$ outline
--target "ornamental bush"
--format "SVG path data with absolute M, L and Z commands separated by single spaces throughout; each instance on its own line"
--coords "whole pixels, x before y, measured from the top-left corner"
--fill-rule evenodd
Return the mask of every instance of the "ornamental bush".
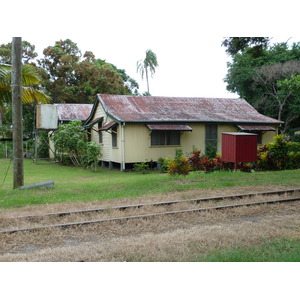
M 257 152 L 257 161 L 255 162 L 244 163 L 244 162 L 237 163 L 237 169 L 243 172 L 250 172 L 253 170 L 258 170 L 262 171 L 267 170 L 275 170 L 296 169 L 300 168 L 300 143 L 296 142 L 292 142 L 284 138 L 283 135 L 278 135 L 274 137 L 274 141 L 266 145 L 260 147 Z M 224 171 L 230 171 L 234 170 L 234 163 L 230 162 L 225 162 L 221 160 L 221 155 L 218 154 L 211 158 L 205 155 L 201 155 L 201 151 L 193 147 L 193 150 L 188 158 L 183 156 L 182 149 L 176 149 L 175 160 L 164 159 L 160 158 L 160 162 L 164 164 L 164 169 L 170 174 L 187 174 L 191 171 L 201 171 L 210 172 L 221 169 Z
M 191 170 L 191 166 L 188 158 L 183 156 L 183 154 L 182 149 L 178 148 L 179 149 L 176 149 L 175 159 L 170 161 L 168 165 L 168 173 L 173 175 L 176 174 L 181 175 L 185 175 L 189 174 L 190 170 Z
M 193 151 L 191 152 L 191 156 L 189 158 L 189 162 L 191 165 L 193 171 L 203 170 L 203 168 L 201 160 L 201 150 L 199 150 L 194 147 L 193 146 Z
M 257 160 L 258 170 L 276 170 L 295 169 L 300 168 L 300 143 L 295 142 L 291 142 L 283 137 L 283 135 L 278 135 L 274 137 L 274 141 L 268 144 L 263 146 L 258 149 Z
M 192 150 L 191 155 L 189 158 L 189 163 L 191 164 L 192 170 L 196 171 L 201 170 L 203 170 L 207 172 L 210 172 L 217 169 L 220 169 L 221 163 L 221 158 L 220 156 L 215 154 L 212 158 L 206 155 L 201 155 L 201 150 L 199 150 L 194 147 L 193 148 L 193 152 Z
M 148 166 L 147 162 L 141 162 L 143 163 L 138 163 L 134 164 L 133 169 L 133 171 L 140 172 L 143 174 L 147 174 L 150 173 L 149 164 Z
M 172 159 L 169 157 L 164 158 L 160 157 L 158 160 L 158 162 L 160 166 L 160 170 L 162 173 L 166 173 L 168 172 L 169 164 Z
M 98 160 L 101 156 L 101 150 L 100 145 L 93 142 L 87 142 L 87 132 L 83 129 L 80 121 L 72 121 L 67 124 L 60 125 L 58 129 L 52 137 L 54 143 L 56 155 L 59 159 L 61 163 L 66 164 L 69 162 L 76 166 L 86 167 L 90 166 L 94 167 L 95 172 Z

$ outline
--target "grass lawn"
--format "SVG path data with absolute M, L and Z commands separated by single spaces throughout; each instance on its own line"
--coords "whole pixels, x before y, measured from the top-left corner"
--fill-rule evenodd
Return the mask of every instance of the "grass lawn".
M 34 205 L 67 202 L 86 201 L 104 201 L 115 198 L 145 196 L 153 194 L 163 193 L 193 189 L 213 189 L 236 186 L 257 185 L 276 185 L 300 187 L 300 170 L 292 170 L 272 172 L 255 172 L 251 173 L 235 172 L 213 172 L 207 174 L 203 172 L 193 172 L 186 176 L 180 175 L 173 176 L 155 171 L 148 174 L 142 174 L 134 172 L 121 172 L 118 170 L 109 170 L 106 168 L 99 168 L 96 173 L 89 170 L 67 166 L 62 166 L 49 162 L 39 162 L 35 164 L 30 160 L 24 160 L 24 180 L 26 185 L 48 180 L 54 180 L 54 189 L 48 190 L 39 189 L 19 190 L 12 190 L 13 176 L 12 178 L 13 163 L 11 163 L 4 183 L 0 188 L 0 209 L 23 207 L 29 205 Z M 0 159 L 0 185 L 2 184 L 10 162 L 9 159 Z
M 281 238 L 276 238 L 278 239 L 265 240 L 257 247 L 252 246 L 247 248 L 239 247 L 226 249 L 222 249 L 212 252 L 207 255 L 203 255 L 196 258 L 195 261 L 202 262 L 300 262 L 300 240 L 292 240 Z
M 0 210 L 19 208 L 27 206 L 69 202 L 107 201 L 118 198 L 128 198 L 180 191 L 189 190 L 221 189 L 239 186 L 263 186 L 270 191 L 274 185 L 285 187 L 300 187 L 300 170 L 292 170 L 272 172 L 255 172 L 251 173 L 235 172 L 214 172 L 210 173 L 198 172 L 192 172 L 186 176 L 173 176 L 155 171 L 148 174 L 142 174 L 134 172 L 122 172 L 99 167 L 96 173 L 91 171 L 70 166 L 62 166 L 49 162 L 39 162 L 35 164 L 30 160 L 24 160 L 24 173 L 25 185 L 48 180 L 54 180 L 54 189 L 43 189 L 13 190 L 13 164 L 7 159 L 0 159 Z M 264 234 L 262 242 L 254 243 L 249 242 L 246 246 L 233 246 L 228 245 L 222 248 L 218 246 L 211 251 L 198 251 L 188 261 L 203 262 L 223 261 L 227 262 L 242 261 L 278 261 L 299 262 L 300 244 L 299 238 L 283 234 L 277 236 Z M 218 231 L 211 230 L 218 236 Z M 240 223 L 237 228 L 241 227 Z

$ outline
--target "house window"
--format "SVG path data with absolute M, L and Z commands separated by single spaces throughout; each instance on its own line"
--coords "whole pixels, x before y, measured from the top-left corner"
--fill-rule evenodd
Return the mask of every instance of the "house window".
M 101 145 L 103 142 L 103 134 L 101 130 L 100 132 L 100 128 L 102 128 L 102 122 L 99 122 L 98 124 L 98 128 L 99 142 Z
M 111 137 L 112 135 L 112 147 L 117 147 L 117 128 L 119 127 L 114 127 L 112 130 Z
M 218 125 L 216 124 L 206 124 L 205 129 L 205 151 L 207 155 L 209 153 L 207 152 L 212 152 L 217 151 L 218 135 Z
M 180 145 L 180 131 L 152 131 L 151 134 L 151 146 L 163 146 L 176 145 Z

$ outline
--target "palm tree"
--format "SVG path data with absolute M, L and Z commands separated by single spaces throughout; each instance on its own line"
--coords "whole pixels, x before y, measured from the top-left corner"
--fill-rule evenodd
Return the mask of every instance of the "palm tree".
M 42 91 L 37 89 L 33 87 L 39 85 L 41 81 L 40 77 L 37 71 L 30 65 L 22 65 L 22 99 L 23 103 L 50 103 L 51 98 Z M 2 118 L 1 116 L 4 109 L 5 105 L 10 104 L 12 99 L 11 88 L 11 84 L 12 66 L 7 64 L 0 64 L 0 126 L 2 122 Z
M 22 65 L 22 101 L 25 103 L 36 103 L 34 102 L 43 103 L 50 103 L 51 98 L 43 92 L 33 87 L 39 85 L 41 81 L 41 79 L 37 71 L 30 65 Z M 0 64 L 0 104 L 6 103 L 11 101 L 11 79 L 12 69 L 11 65 L 5 64 Z
M 146 52 L 146 56 L 145 59 L 142 59 L 137 62 L 137 73 L 138 71 L 141 75 L 142 79 L 144 78 L 144 74 L 146 75 L 147 89 L 148 94 L 150 95 L 149 89 L 148 72 L 150 71 L 152 77 L 155 72 L 155 68 L 158 67 L 157 57 L 155 53 L 151 50 L 149 48 Z

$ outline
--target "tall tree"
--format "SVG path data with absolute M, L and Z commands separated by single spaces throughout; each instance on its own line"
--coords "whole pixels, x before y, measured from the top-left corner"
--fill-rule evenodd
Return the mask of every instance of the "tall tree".
M 33 64 L 35 59 L 39 55 L 35 51 L 35 46 L 26 41 L 22 41 L 22 63 L 25 64 Z M 11 64 L 12 50 L 12 43 L 7 43 L 9 44 L 4 44 L 0 45 L 0 63 L 5 64 Z
M 281 121 L 284 116 L 285 118 L 285 126 L 288 127 L 290 121 L 294 120 L 294 117 L 291 118 L 292 111 L 288 108 L 291 100 L 291 94 L 287 92 L 283 93 L 278 84 L 278 82 L 289 78 L 295 74 L 300 74 L 300 61 L 286 61 L 288 62 L 274 64 L 270 65 L 264 65 L 255 69 L 255 75 L 253 79 L 254 83 L 252 87 L 262 91 L 260 98 L 256 99 L 258 106 L 261 106 L 268 110 L 274 110 L 274 114 L 276 114 L 277 119 Z
M 279 43 L 263 49 L 262 55 L 258 57 L 254 57 L 246 51 L 249 48 L 245 48 L 243 52 L 235 54 L 232 58 L 232 62 L 228 63 L 228 69 L 227 74 L 224 80 L 227 84 L 227 90 L 238 93 L 240 97 L 244 98 L 261 113 L 275 118 L 279 118 L 288 124 L 290 119 L 289 101 L 282 98 L 282 94 L 278 95 L 278 80 L 283 80 L 290 77 L 292 74 L 296 75 L 300 75 L 300 43 L 295 43 L 290 46 L 286 43 Z
M 262 55 L 263 49 L 263 48 L 267 46 L 271 38 L 267 37 L 229 37 L 224 39 L 221 45 L 228 49 L 226 49 L 227 54 L 228 54 L 232 56 L 240 52 L 243 52 L 247 47 L 248 54 L 252 55 L 253 57 L 257 57 L 261 55 Z
M 146 56 L 145 58 L 138 61 L 137 64 L 137 73 L 138 71 L 141 75 L 142 79 L 144 78 L 144 73 L 146 76 L 147 88 L 147 92 L 150 96 L 149 85 L 149 72 L 150 72 L 152 77 L 155 72 L 155 70 L 158 65 L 157 57 L 156 55 L 152 50 L 148 49 L 147 51 L 146 49 Z
M 77 79 L 76 87 L 78 91 L 77 95 L 78 97 L 78 101 L 90 103 L 94 102 L 95 95 L 99 93 L 110 94 L 131 94 L 131 92 L 122 79 L 120 75 L 112 65 L 100 59 L 85 59 L 79 63 L 74 66 L 74 73 Z
M 39 64 L 42 68 L 43 84 L 52 97 L 54 103 L 93 103 L 96 93 L 125 94 L 131 94 L 133 89 L 138 89 L 137 83 L 126 74 L 124 70 L 120 70 L 103 60 L 95 58 L 94 54 L 90 51 L 85 52 L 82 58 L 81 52 L 76 43 L 72 42 L 70 39 L 58 41 L 54 46 L 50 46 L 44 50 L 44 58 L 39 61 Z
M 298 121 L 298 126 L 300 123 L 300 75 L 296 75 L 292 74 L 289 78 L 282 80 L 277 81 L 278 93 L 278 97 L 281 101 L 282 106 L 288 110 L 288 115 L 286 119 L 285 126 L 285 130 L 290 127 L 289 126 L 291 122 L 299 120 Z
M 76 102 L 75 99 L 74 92 L 77 92 L 76 86 L 74 86 L 76 79 L 74 72 L 74 65 L 79 62 L 81 56 L 81 52 L 78 47 L 76 43 L 72 42 L 69 38 L 65 40 L 61 40 L 56 42 L 54 46 L 50 46 L 43 50 L 44 58 L 38 61 L 41 68 L 43 84 L 52 97 L 54 103 L 60 102 L 64 103 L 65 102 Z

